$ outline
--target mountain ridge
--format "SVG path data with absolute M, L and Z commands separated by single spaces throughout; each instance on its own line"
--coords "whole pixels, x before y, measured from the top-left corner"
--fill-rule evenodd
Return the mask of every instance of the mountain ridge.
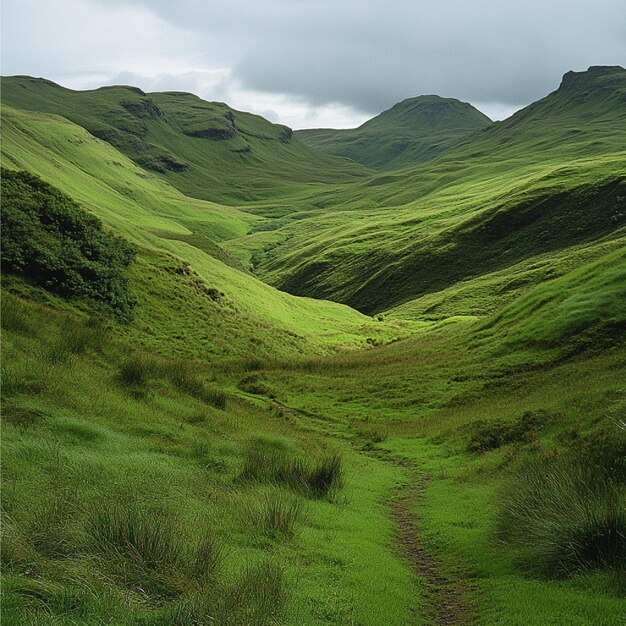
M 245 202 L 277 197 L 293 190 L 302 182 L 329 184 L 354 180 L 366 175 L 369 171 L 355 163 L 318 153 L 299 141 L 288 127 L 271 123 L 260 116 L 235 110 L 223 103 L 207 102 L 195 95 L 182 92 L 147 93 L 133 86 L 106 86 L 93 90 L 77 91 L 65 88 L 48 80 L 23 77 L 2 77 L 2 101 L 17 108 L 60 115 L 81 126 L 97 137 L 111 144 L 138 164 L 164 178 L 184 193 L 207 200 L 231 202 Z

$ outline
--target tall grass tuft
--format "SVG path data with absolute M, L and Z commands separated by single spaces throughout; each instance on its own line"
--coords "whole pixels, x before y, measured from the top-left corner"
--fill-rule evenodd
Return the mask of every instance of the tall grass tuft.
M 248 564 L 238 577 L 223 582 L 212 591 L 188 594 L 179 601 L 168 623 L 177 626 L 213 624 L 221 626 L 276 626 L 285 623 L 288 595 L 282 570 L 269 561 L 256 564 Z
M 191 563 L 191 573 L 201 581 L 214 581 L 220 567 L 222 555 L 222 548 L 213 535 L 207 532 L 204 532 L 197 544 Z
M 159 568 L 171 565 L 178 565 L 180 557 L 180 549 L 175 528 L 167 516 L 154 514 L 134 506 L 107 505 L 91 511 L 87 521 L 88 532 L 100 549 L 139 558 L 149 568 Z
M 568 577 L 582 570 L 598 568 L 614 568 L 626 562 L 626 486 L 620 478 L 605 467 L 597 455 L 578 451 L 560 456 L 527 458 L 514 471 L 502 494 L 500 508 L 497 517 L 497 534 L 513 551 L 522 567 L 540 574 L 555 577 Z
M 133 355 L 124 361 L 120 367 L 118 378 L 122 384 L 134 390 L 138 391 L 145 388 L 150 378 L 155 374 L 156 368 L 155 364 L 153 360 L 143 355 Z
M 168 378 L 176 389 L 212 406 L 222 410 L 226 408 L 227 400 L 227 394 L 216 388 L 210 386 L 197 375 L 192 369 L 187 362 L 179 360 L 162 362 L 159 369 L 161 373 Z
M 50 387 L 51 380 L 52 368 L 40 358 L 28 359 L 20 358 L 8 358 L 4 357 L 2 365 L 0 369 L 0 387 L 2 398 L 11 397 L 20 394 L 38 394 Z
M 241 575 L 227 590 L 221 603 L 219 623 L 225 626 L 242 626 L 279 624 L 284 622 L 288 597 L 283 573 L 281 569 L 273 563 L 267 561 L 258 564 L 247 565 Z
M 262 495 L 258 500 L 249 503 L 244 509 L 244 520 L 246 524 L 252 531 L 261 532 L 270 537 L 276 538 L 281 536 L 288 537 L 293 537 L 296 533 L 298 526 L 304 519 L 304 511 L 302 502 L 293 497 L 278 491 Z
M 105 337 L 104 328 L 98 325 L 91 319 L 84 322 L 68 321 L 61 327 L 61 344 L 66 347 L 68 351 L 74 354 L 82 354 L 90 349 L 97 350 L 101 349 Z
M 310 497 L 321 498 L 329 495 L 334 491 L 342 487 L 343 481 L 342 459 L 340 455 L 335 454 L 319 459 L 309 460 L 285 451 L 261 446 L 257 444 L 249 447 L 245 453 L 243 465 L 239 476 L 241 480 L 267 483 L 287 486 Z
M 309 472 L 307 479 L 308 484 L 311 491 L 316 497 L 322 497 L 336 490 L 340 489 L 343 485 L 343 466 L 342 457 L 337 454 L 332 454 L 319 460 L 313 464 Z
M 31 329 L 31 323 L 29 313 L 29 308 L 26 303 L 22 301 L 18 298 L 12 295 L 4 293 L 0 299 L 0 321 L 2 329 L 20 333 L 28 333 Z
M 227 402 L 227 394 L 221 390 L 212 387 L 204 386 L 202 400 L 207 403 L 218 409 L 223 410 L 226 408 Z

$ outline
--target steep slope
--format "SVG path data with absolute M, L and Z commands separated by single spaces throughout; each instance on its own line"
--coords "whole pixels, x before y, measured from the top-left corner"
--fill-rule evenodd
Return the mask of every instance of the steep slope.
M 626 223 L 625 196 L 626 146 L 626 70 L 612 67 L 566 75 L 560 89 L 505 121 L 484 129 L 428 164 L 382 176 L 324 196 L 317 212 L 304 214 L 269 235 L 259 234 L 229 244 L 235 253 L 246 248 L 256 261 L 255 270 L 274 284 L 295 293 L 336 299 L 369 313 L 383 311 L 422 297 L 425 304 L 413 307 L 413 315 L 474 314 L 493 309 L 493 303 L 486 285 L 497 286 L 501 305 L 540 281 L 573 269 L 582 257 L 606 252 L 606 247 L 619 247 Z M 479 280 L 476 298 L 460 297 L 456 285 L 468 294 L 474 280 Z
M 196 354 L 230 356 L 319 352 L 343 346 L 366 345 L 367 337 L 394 338 L 401 330 L 397 327 L 387 328 L 343 305 L 299 298 L 280 292 L 237 268 L 234 259 L 229 265 L 223 262 L 228 255 L 214 242 L 224 236 L 245 232 L 252 217 L 233 209 L 186 197 L 168 184 L 138 167 L 108 143 L 95 138 L 82 128 L 61 117 L 20 111 L 3 107 L 2 162 L 4 166 L 35 173 L 64 192 L 102 220 L 105 224 L 137 245 L 140 252 L 130 270 L 131 287 L 139 302 L 133 322 L 119 327 L 119 332 L 161 352 L 192 352 Z
M 224 104 L 205 102 L 193 94 L 175 92 L 147 94 L 134 87 L 116 86 L 87 91 L 72 91 L 47 80 L 28 77 L 17 76 L 2 78 L 2 101 L 11 106 L 26 110 L 60 115 L 83 127 L 93 135 L 111 144 L 139 165 L 155 173 L 186 194 L 216 201 L 244 201 L 277 197 L 299 189 L 303 183 L 328 183 L 355 180 L 367 173 L 365 169 L 346 160 L 319 154 L 294 137 L 290 128 L 272 124 L 260 116 L 236 111 Z
M 471 105 L 455 99 L 429 95 L 404 100 L 355 129 L 344 130 L 322 129 L 311 129 L 296 131 L 296 135 L 309 145 L 329 154 L 346 157 L 371 168 L 388 170 L 428 161 L 455 144 L 460 138 L 490 125 L 491 120 Z

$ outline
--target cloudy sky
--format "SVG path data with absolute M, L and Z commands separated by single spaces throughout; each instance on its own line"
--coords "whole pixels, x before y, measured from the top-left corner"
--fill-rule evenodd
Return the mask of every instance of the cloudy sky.
M 206 99 L 224 101 L 239 109 L 252 111 L 295 128 L 355 126 L 406 97 L 432 93 L 467 100 L 497 120 L 556 88 L 564 71 L 585 69 L 590 65 L 626 65 L 626 3 L 622 0 L 291 0 L 2 0 L 2 73 L 42 76 L 79 90 L 117 83 L 137 85 L 146 91 L 167 90 L 191 91 Z

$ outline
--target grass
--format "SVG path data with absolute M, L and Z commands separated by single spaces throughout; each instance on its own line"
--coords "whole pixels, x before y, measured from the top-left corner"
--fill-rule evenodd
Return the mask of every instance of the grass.
M 226 202 L 274 199 L 299 188 L 302 183 L 333 183 L 358 179 L 367 174 L 367 170 L 347 160 L 326 156 L 311 149 L 292 135 L 285 127 L 272 124 L 258 116 L 233 110 L 224 104 L 206 102 L 191 94 L 169 93 L 145 94 L 134 88 L 116 87 L 80 92 L 69 90 L 48 81 L 24 77 L 9 77 L 2 80 L 3 101 L 13 107 L 63 116 L 86 129 L 93 135 L 107 142 L 152 174 L 166 180 L 190 196 Z M 229 134 L 222 141 L 212 137 L 206 132 L 219 129 Z M 249 186 L 250 178 L 256 182 Z
M 298 455 L 280 450 L 272 449 L 257 443 L 250 446 L 246 451 L 239 477 L 241 481 L 254 481 L 287 486 L 296 491 L 315 498 L 323 498 L 331 495 L 343 485 L 343 472 L 342 459 L 339 454 L 333 454 L 317 459 L 308 459 Z
M 299 525 L 304 519 L 304 511 L 302 502 L 279 491 L 264 494 L 259 498 L 252 501 L 244 511 L 245 523 L 253 533 L 258 531 L 272 538 L 286 537 L 291 538 L 297 533 Z
M 142 355 L 136 355 L 130 357 L 122 363 L 119 369 L 118 380 L 124 385 L 134 390 L 140 390 L 146 387 L 150 379 L 156 372 L 156 363 L 149 357 Z
M 225 409 L 218 409 L 171 380 L 181 361 L 154 354 L 144 363 L 145 351 L 130 347 L 114 327 L 103 326 L 98 350 L 88 346 L 68 362 L 53 366 L 38 355 L 57 343 L 62 335 L 90 326 L 77 315 L 31 302 L 26 313 L 31 331 L 3 330 L 3 366 L 24 371 L 35 379 L 45 372 L 46 384 L 36 390 L 22 385 L 3 397 L 2 451 L 3 505 L 2 517 L 3 621 L 22 624 L 53 623 L 62 618 L 89 624 L 112 618 L 121 623 L 149 622 L 162 624 L 216 621 L 220 623 L 316 623 L 323 613 L 338 615 L 349 607 L 356 592 L 362 623 L 374 625 L 381 610 L 400 624 L 407 609 L 403 596 L 410 587 L 410 576 L 388 548 L 385 532 L 379 534 L 382 491 L 393 481 L 393 474 L 372 467 L 377 482 L 341 492 L 350 502 L 330 496 L 324 472 L 296 491 L 310 497 L 306 508 L 292 488 L 278 480 L 264 496 L 265 482 L 237 480 L 251 437 L 261 434 L 278 455 L 298 450 L 307 465 L 306 480 L 328 455 L 322 437 L 299 428 L 231 392 Z M 227 384 L 211 364 L 187 361 L 187 373 L 218 388 Z M 347 588 L 330 603 L 337 558 L 360 565 L 346 580 Z M 145 393 L 131 395 L 118 378 L 130 359 L 134 362 L 131 386 L 143 380 Z M 382 586 L 365 575 L 375 565 L 393 574 Z M 367 520 L 356 544 L 347 541 L 355 520 Z M 253 501 L 260 520 L 253 529 L 249 514 Z M 346 457 L 346 449 L 342 466 L 344 484 L 350 480 Z M 296 579 L 311 578 L 305 592 Z
M 316 129 L 297 131 L 296 135 L 309 145 L 329 154 L 346 157 L 371 168 L 385 170 L 393 170 L 430 160 L 456 143 L 463 137 L 490 125 L 490 119 L 467 103 L 452 99 L 435 96 L 421 96 L 408 99 L 401 102 L 355 129 L 344 130 Z
M 497 518 L 498 536 L 514 550 L 516 558 L 525 569 L 551 577 L 570 577 L 588 569 L 623 568 L 626 558 L 626 488 L 619 480 L 604 471 L 596 459 L 569 454 L 562 458 L 524 459 L 511 477 L 502 497 L 502 502 Z

